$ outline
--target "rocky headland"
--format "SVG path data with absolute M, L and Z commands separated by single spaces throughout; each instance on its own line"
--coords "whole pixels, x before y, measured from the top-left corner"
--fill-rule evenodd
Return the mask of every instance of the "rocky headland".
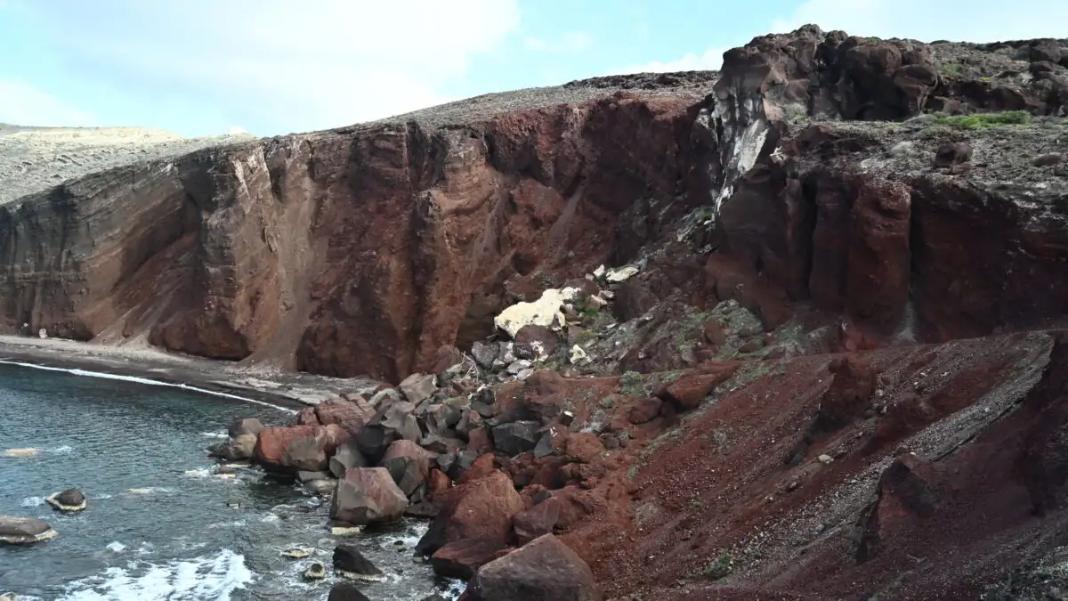
M 1063 593 L 1068 462 L 1068 40 L 1036 40 L 982 45 L 859 38 L 810 26 L 727 51 L 721 72 L 620 76 L 481 97 L 383 121 L 335 130 L 228 144 L 96 172 L 0 205 L 0 331 L 227 360 L 232 367 L 361 379 L 299 411 L 289 425 L 238 419 L 214 453 L 226 461 L 251 460 L 272 474 L 329 494 L 335 525 L 373 527 L 408 513 L 433 520 L 418 548 L 438 573 L 470 581 L 464 600 L 625 599 L 1042 599 Z M 344 550 L 338 572 L 369 571 Z M 361 598 L 357 588 L 341 584 L 331 598 Z

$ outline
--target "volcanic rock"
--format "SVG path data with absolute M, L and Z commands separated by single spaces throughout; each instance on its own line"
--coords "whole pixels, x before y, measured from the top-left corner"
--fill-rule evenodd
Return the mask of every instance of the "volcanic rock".
M 380 465 L 388 470 L 394 481 L 403 493 L 410 497 L 424 486 L 429 475 L 431 461 L 434 455 L 413 442 L 406 440 L 397 440 L 392 443 L 384 455 Z
M 495 426 L 491 429 L 494 447 L 498 451 L 507 455 L 513 456 L 523 452 L 532 450 L 536 445 L 540 436 L 541 423 L 535 421 L 521 420 Z
M 509 477 L 501 471 L 494 471 L 488 475 L 461 484 L 449 490 L 437 500 L 441 507 L 439 513 L 417 546 L 416 551 L 423 554 L 431 554 L 449 543 L 467 539 L 495 545 L 502 548 L 508 546 L 511 540 L 511 524 L 512 516 L 524 509 L 524 503 Z
M 475 601 L 599 601 L 602 597 L 588 565 L 571 549 L 552 534 L 547 534 L 508 554 L 483 566 L 479 569 L 466 594 Z
M 366 559 L 355 544 L 345 543 L 336 546 L 333 555 L 333 565 L 335 570 L 339 575 L 356 580 L 371 581 L 379 581 L 385 578 L 383 572 Z
M 327 601 L 372 601 L 363 594 L 355 584 L 348 582 L 338 582 L 332 586 L 328 596 Z
M 57 536 L 57 532 L 46 523 L 38 519 L 23 517 L 0 516 L 0 543 L 23 545 L 49 540 Z
M 423 374 L 418 373 L 410 375 L 400 383 L 399 388 L 409 402 L 417 404 L 429 397 L 437 390 L 436 376 L 432 374 Z
M 372 524 L 393 521 L 401 517 L 408 505 L 408 500 L 404 493 L 398 488 L 388 470 L 384 468 L 354 468 L 346 471 L 344 477 L 339 480 L 331 503 L 330 518 L 356 525 Z
M 68 512 L 76 512 L 84 510 L 87 505 L 87 501 L 83 493 L 79 489 L 72 488 L 53 494 L 45 500 L 57 510 Z

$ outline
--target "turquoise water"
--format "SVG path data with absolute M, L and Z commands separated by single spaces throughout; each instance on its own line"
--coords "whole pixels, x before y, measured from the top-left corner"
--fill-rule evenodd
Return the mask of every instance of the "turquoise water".
M 235 477 L 220 477 L 204 449 L 225 434 L 225 428 L 234 416 L 257 416 L 266 423 L 288 421 L 289 415 L 283 410 L 171 388 L 0 365 L 0 514 L 37 517 L 47 521 L 60 533 L 56 540 L 28 547 L 0 546 L 0 590 L 46 600 L 85 601 L 106 599 L 187 601 L 262 599 L 325 599 L 332 580 L 308 584 L 299 575 L 314 560 L 328 565 L 336 539 L 326 528 L 328 503 L 294 484 L 266 480 L 257 469 L 238 469 Z M 454 584 L 434 579 L 428 566 L 412 559 L 412 548 L 425 527 L 419 522 L 405 522 L 378 532 L 360 534 L 354 539 L 388 576 L 387 582 L 368 585 L 364 592 L 372 599 L 417 600 Z M 69 487 L 81 488 L 88 498 L 89 508 L 79 514 L 61 515 L 44 502 L 44 496 Z M 296 561 L 283 558 L 280 551 L 299 545 L 316 550 L 312 558 Z M 32 448 L 36 453 L 28 457 L 4 457 L 5 449 Z

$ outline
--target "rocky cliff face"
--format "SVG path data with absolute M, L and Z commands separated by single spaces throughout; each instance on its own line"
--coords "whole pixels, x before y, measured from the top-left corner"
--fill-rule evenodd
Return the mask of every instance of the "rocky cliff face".
M 1 208 L 0 246 L 3 250 L 3 324 L 8 331 L 45 329 L 53 335 L 113 342 L 140 336 L 166 349 L 221 359 L 271 361 L 288 368 L 337 375 L 368 374 L 393 381 L 427 366 L 441 345 L 466 344 L 491 332 L 493 315 L 504 306 L 607 261 L 625 261 L 708 195 L 711 183 L 693 128 L 700 96 L 686 87 L 671 87 L 642 92 L 595 88 L 560 93 L 572 103 L 528 102 L 503 113 L 499 105 L 441 123 L 419 118 L 351 129 L 273 139 L 200 151 L 173 161 L 149 163 L 103 172 Z

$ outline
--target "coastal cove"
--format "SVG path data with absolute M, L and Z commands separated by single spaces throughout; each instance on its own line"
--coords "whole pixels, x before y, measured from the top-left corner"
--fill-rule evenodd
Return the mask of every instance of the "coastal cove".
M 95 372 L 51 360 L 48 370 L 0 362 L 0 495 L 0 514 L 44 519 L 60 534 L 55 540 L 29 547 L 0 546 L 0 592 L 14 592 L 21 599 L 61 599 L 65 600 L 126 599 L 238 600 L 245 599 L 326 599 L 334 575 L 309 584 L 300 575 L 313 561 L 328 565 L 335 544 L 354 543 L 386 576 L 384 581 L 360 586 L 373 598 L 421 599 L 435 592 L 447 593 L 450 582 L 434 578 L 429 566 L 413 561 L 413 549 L 426 525 L 412 519 L 348 537 L 333 536 L 326 526 L 328 500 L 294 483 L 266 478 L 259 469 L 238 464 L 223 470 L 204 450 L 226 436 L 226 427 L 235 416 L 255 416 L 265 423 L 289 422 L 292 410 L 232 393 L 173 382 L 138 381 L 142 376 Z M 71 487 L 80 488 L 88 499 L 87 510 L 63 515 L 44 502 L 49 494 Z M 311 556 L 297 560 L 284 558 L 282 552 L 297 547 L 311 550 Z M 4 352 L 7 361 L 29 359 Z

